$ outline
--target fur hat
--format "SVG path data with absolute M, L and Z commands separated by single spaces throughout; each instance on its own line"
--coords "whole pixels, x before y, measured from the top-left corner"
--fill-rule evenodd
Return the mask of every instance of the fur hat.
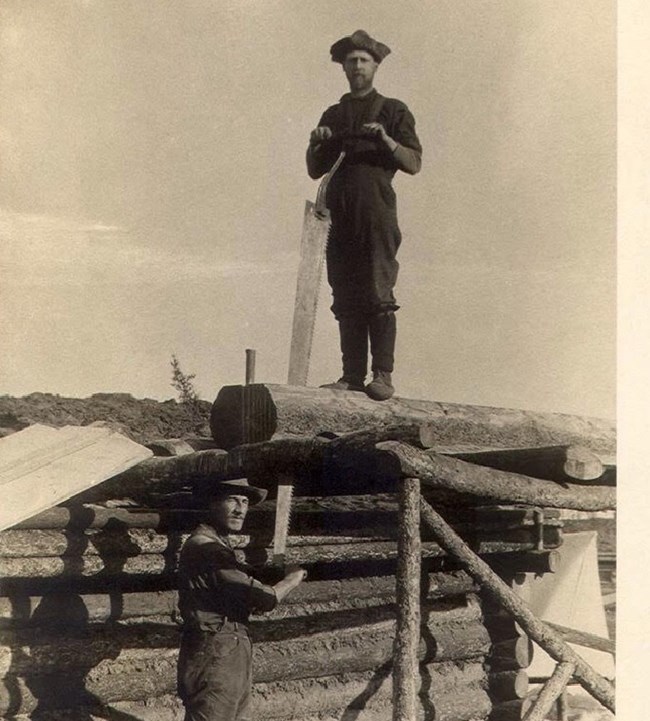
M 212 481 L 205 480 L 201 483 L 194 486 L 193 493 L 196 499 L 204 502 L 230 495 L 243 495 L 248 497 L 251 505 L 255 505 L 263 501 L 267 495 L 268 490 L 249 485 L 248 480 L 244 478 Z
M 380 63 L 391 51 L 389 47 L 375 40 L 363 30 L 356 30 L 352 35 L 341 38 L 331 46 L 330 50 L 332 61 L 343 64 L 348 53 L 357 50 L 363 50 L 371 54 L 377 63 Z

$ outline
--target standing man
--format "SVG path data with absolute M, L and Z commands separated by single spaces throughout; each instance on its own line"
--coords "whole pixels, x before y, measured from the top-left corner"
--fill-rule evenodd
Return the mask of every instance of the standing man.
M 179 606 L 184 623 L 178 666 L 178 692 L 186 710 L 185 721 L 251 721 L 249 711 L 252 683 L 252 651 L 248 628 L 249 613 L 270 611 L 306 577 L 306 571 L 297 567 L 287 568 L 286 577 L 274 586 L 264 585 L 252 577 L 250 567 L 237 560 L 229 536 L 240 532 L 249 507 L 264 500 L 267 491 L 249 485 L 246 478 L 217 482 L 199 497 L 208 502 L 210 514 L 209 523 L 199 525 L 182 547 L 179 563 Z
M 415 131 L 415 119 L 402 101 L 381 96 L 373 87 L 374 78 L 380 63 L 391 52 L 387 46 L 373 39 L 362 29 L 333 43 L 330 50 L 332 61 L 342 64 L 350 89 L 337 104 L 328 108 L 311 134 L 307 157 L 308 174 L 314 179 L 321 177 L 331 168 L 342 149 L 347 153 L 345 159 L 330 181 L 326 201 L 331 215 L 331 228 L 327 251 L 327 272 L 333 296 L 332 310 L 339 324 L 343 374 L 339 380 L 324 387 L 343 390 L 363 390 L 367 371 L 369 340 L 372 360 L 373 379 L 364 389 L 374 400 L 386 400 L 394 394 L 392 379 L 396 333 L 395 312 L 398 308 L 393 291 L 399 268 L 396 256 L 401 240 L 392 179 L 398 169 L 413 175 L 420 171 L 422 149 Z

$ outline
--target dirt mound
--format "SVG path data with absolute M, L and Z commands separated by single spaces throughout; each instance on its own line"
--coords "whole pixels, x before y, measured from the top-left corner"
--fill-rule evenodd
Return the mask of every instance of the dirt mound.
M 57 427 L 68 425 L 88 425 L 97 421 L 107 422 L 125 435 L 140 443 L 147 443 L 164 438 L 181 438 L 194 435 L 210 436 L 209 420 L 211 403 L 206 401 L 198 401 L 194 404 L 169 400 L 161 402 L 151 399 L 136 399 L 128 393 L 97 393 L 86 399 L 69 398 L 47 393 L 33 393 L 23 397 L 0 396 L 0 437 L 13 433 L 35 423 L 41 423 Z

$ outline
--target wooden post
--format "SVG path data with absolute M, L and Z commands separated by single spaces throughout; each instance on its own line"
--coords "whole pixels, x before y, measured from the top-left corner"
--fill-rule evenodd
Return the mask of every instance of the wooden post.
M 256 351 L 253 349 L 246 349 L 246 364 L 245 381 L 246 385 L 254 384 L 255 380 L 255 371 Z
M 396 582 L 396 598 L 398 610 L 393 673 L 393 721 L 414 721 L 418 716 L 418 691 L 420 684 L 418 653 L 420 638 L 420 583 L 421 561 L 420 518 L 420 484 L 417 478 L 407 478 L 402 481 L 399 488 L 399 515 L 398 556 Z
M 611 683 L 601 676 L 566 644 L 560 634 L 536 617 L 527 606 L 484 561 L 477 556 L 429 504 L 422 497 L 420 501 L 422 515 L 427 525 L 433 532 L 439 545 L 462 564 L 465 568 L 482 586 L 485 592 L 502 605 L 504 609 L 513 615 L 524 631 L 558 662 L 570 663 L 575 666 L 574 676 L 586 690 L 608 709 L 615 713 L 615 694 Z
M 567 691 L 565 687 L 562 691 L 558 697 L 557 702 L 557 709 L 558 721 L 568 721 L 568 702 Z
M 524 717 L 523 721 L 544 721 L 553 704 L 566 687 L 575 670 L 575 664 L 568 662 L 561 662 L 556 667 L 552 675 L 543 687 L 534 703 Z

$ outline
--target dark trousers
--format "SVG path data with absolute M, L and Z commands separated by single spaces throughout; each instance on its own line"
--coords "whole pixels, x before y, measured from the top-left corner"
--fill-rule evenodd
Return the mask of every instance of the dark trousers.
M 178 692 L 186 710 L 185 721 L 250 721 L 249 711 L 252 683 L 252 647 L 246 628 L 240 624 L 226 621 L 220 630 L 212 632 L 195 630 L 183 632 L 178 665 Z

